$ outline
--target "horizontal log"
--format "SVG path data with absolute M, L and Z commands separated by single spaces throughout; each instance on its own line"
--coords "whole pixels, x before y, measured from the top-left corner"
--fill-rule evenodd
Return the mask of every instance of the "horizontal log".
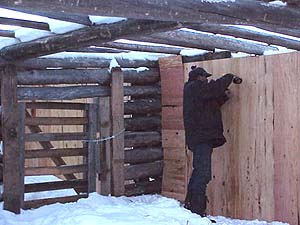
M 18 99 L 21 100 L 66 100 L 82 98 L 103 97 L 110 96 L 110 88 L 102 86 L 94 85 L 89 85 L 85 86 L 78 86 L 56 87 L 19 87 L 17 91 Z M 148 97 L 160 95 L 160 86 L 124 86 L 124 95 L 128 96 L 139 97 Z
M 87 191 L 87 181 L 85 180 L 69 180 L 67 181 L 61 181 L 49 182 L 39 183 L 29 184 L 25 184 L 25 190 L 24 188 L 25 193 L 35 192 L 48 191 L 58 190 L 65 189 L 78 189 L 82 190 L 86 189 Z
M 79 195 L 63 197 L 61 197 L 42 199 L 36 200 L 24 201 L 24 205 L 23 209 L 27 209 L 38 208 L 42 206 L 57 203 L 62 203 L 75 202 L 81 198 L 86 198 L 89 196 L 86 194 L 81 194 Z
M 87 150 L 83 148 L 65 148 L 63 149 L 57 149 L 43 150 L 45 149 L 39 150 L 41 149 L 33 150 L 26 150 L 25 153 L 25 159 L 36 158 L 58 157 L 75 156 L 86 156 L 87 154 Z
M 126 147 L 135 147 L 154 146 L 161 145 L 161 135 L 159 132 L 151 131 L 147 132 L 125 132 L 124 141 L 125 148 Z
M 161 118 L 158 116 L 152 116 L 150 117 L 141 117 L 125 118 L 125 129 L 128 131 L 145 131 L 156 130 L 160 130 L 161 126 Z
M 124 103 L 124 113 L 127 114 L 140 114 L 157 113 L 161 112 L 161 101 L 157 99 L 141 99 L 137 100 L 132 100 Z
M 210 33 L 196 32 L 190 31 L 180 30 L 178 31 L 171 31 L 157 34 L 153 34 L 149 37 L 154 37 L 155 39 L 159 39 L 167 41 L 178 41 L 179 45 L 187 47 L 191 47 L 203 49 L 216 49 L 214 48 L 224 49 L 236 52 L 243 52 L 251 54 L 263 55 L 265 51 L 278 51 L 277 47 L 273 47 L 258 43 L 251 42 L 246 40 L 241 40 L 233 38 L 223 36 L 215 35 Z
M 74 140 L 85 140 L 87 137 L 86 133 L 77 132 L 73 132 L 71 133 L 39 133 L 25 134 L 25 138 L 24 136 L 26 142 L 32 142 L 39 141 L 37 142 L 55 141 Z
M 171 54 L 175 54 L 179 55 L 180 53 L 184 48 L 180 47 L 179 47 L 159 46 L 142 44 L 127 43 L 117 42 L 108 42 L 110 43 L 106 43 L 99 45 L 101 46 L 110 47 L 118 49 L 122 49 L 134 51 L 151 52 L 160 53 Z
M 19 101 L 20 100 L 67 100 L 81 98 L 98 97 L 102 97 L 109 96 L 110 94 L 110 88 L 101 86 L 70 86 L 66 87 L 24 87 L 18 88 L 17 93 Z
M 125 195 L 128 196 L 134 196 L 146 194 L 150 194 L 161 193 L 161 190 L 162 184 L 161 180 L 153 180 L 155 181 L 140 182 L 133 184 L 131 184 L 125 185 Z
M 141 163 L 154 162 L 152 161 L 162 160 L 163 158 L 163 152 L 162 148 L 156 147 L 152 147 L 148 148 L 136 148 L 132 150 L 125 150 L 125 163 L 136 164 Z
M 111 59 L 103 58 L 102 59 L 100 54 L 99 57 L 76 57 L 54 58 L 46 57 L 33 59 L 29 59 L 22 62 L 18 63 L 17 67 L 18 66 L 25 69 L 35 69 L 58 68 L 70 69 L 79 68 L 109 68 L 110 64 L 113 57 Z M 158 60 L 150 60 L 126 58 L 125 54 L 123 58 L 119 57 L 114 57 L 122 68 L 137 68 L 139 67 L 158 68 Z
M 102 85 L 109 85 L 110 81 L 110 73 L 108 69 L 51 69 L 49 70 L 42 70 L 22 71 L 17 73 L 17 81 L 19 85 L 35 85 L 58 84 L 75 84 L 96 83 Z M 159 81 L 159 73 L 158 69 L 151 69 L 147 70 L 139 71 L 135 69 L 124 69 L 123 72 L 124 78 L 124 82 L 139 85 L 155 83 Z
M 209 52 L 204 54 L 192 56 L 183 56 L 182 59 L 183 63 L 196 62 L 201 61 L 205 61 L 219 59 L 231 58 L 231 52 L 229 51 L 224 51 L 220 52 Z
M 256 31 L 239 27 L 233 26 L 226 26 L 218 24 L 193 24 L 188 26 L 190 27 L 190 28 L 201 31 L 208 32 L 216 34 L 229 35 L 234 37 L 247 39 L 266 43 L 269 45 L 276 45 L 284 47 L 291 49 L 300 50 L 300 42 L 297 40 L 285 37 L 270 33 Z
M 25 125 L 33 126 L 46 125 L 83 125 L 87 124 L 88 120 L 86 117 L 29 117 L 31 118 L 26 118 L 25 123 Z
M 163 167 L 163 161 L 156 161 L 156 162 L 141 164 L 126 166 L 125 167 L 124 174 L 125 172 L 125 180 L 131 180 L 135 179 L 151 177 L 155 177 L 161 175 L 162 175 Z
M 15 32 L 12 30 L 4 30 L 0 29 L 0 36 L 2 37 L 6 37 L 15 38 Z
M 135 35 L 139 32 L 139 35 L 152 33 L 158 31 L 164 31 L 173 28 L 178 27 L 178 23 L 172 22 L 149 21 L 145 20 L 126 19 L 118 22 L 112 23 L 95 25 L 90 27 L 86 27 L 63 34 L 58 34 L 46 37 L 31 41 L 5 47 L 1 49 L 0 64 L 4 65 L 10 62 L 17 62 L 28 59 L 64 51 L 75 47 L 86 47 L 92 45 L 95 41 L 103 43 L 113 41 L 121 38 Z
M 68 12 L 92 15 L 115 16 L 131 18 L 147 19 L 171 21 L 190 22 L 196 21 L 200 23 L 210 22 L 235 24 L 239 23 L 253 25 L 258 24 L 262 25 L 269 24 L 273 24 L 279 26 L 294 28 L 298 27 L 300 20 L 299 11 L 290 7 L 272 7 L 266 4 L 262 4 L 261 1 L 254 0 L 214 2 L 206 1 L 180 0 L 163 0 L 158 1 L 138 0 L 133 5 L 131 0 L 89 1 L 88 3 L 76 4 L 72 1 L 49 0 L 45 0 L 37 2 L 33 2 L 29 0 L 24 0 L 16 2 L 13 0 L 4 0 L 2 5 L 11 7 L 22 8 L 27 8 L 31 10 L 41 10 L 51 12 Z M 290 18 L 295 18 L 291 22 Z
M 68 110 L 86 110 L 86 108 L 87 104 L 83 103 L 58 102 L 29 102 L 27 103 L 26 104 L 26 108 L 33 109 L 51 109 Z
M 128 54 L 129 50 L 122 50 L 113 48 L 101 47 L 89 46 L 91 47 L 76 48 L 68 50 L 66 51 L 69 52 L 75 52 L 79 53 L 77 52 L 90 53 L 122 53 L 127 52 Z
M 66 166 L 54 167 L 33 167 L 25 168 L 24 175 L 27 176 L 46 175 L 57 175 L 70 174 L 87 172 L 88 170 L 88 166 L 86 165 L 74 165 L 70 166 L 64 165 Z
M 14 26 L 18 26 L 23 27 L 36 29 L 49 31 L 49 24 L 44 22 L 31 21 L 31 20 L 16 19 L 3 17 L 0 17 L 0 24 L 10 25 Z

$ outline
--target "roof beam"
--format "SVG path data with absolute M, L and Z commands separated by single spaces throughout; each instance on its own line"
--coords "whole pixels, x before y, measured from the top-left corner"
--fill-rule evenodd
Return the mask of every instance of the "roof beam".
M 84 28 L 64 34 L 60 34 L 38 39 L 33 41 L 21 43 L 5 47 L 0 50 L 0 64 L 14 63 L 18 61 L 41 56 L 64 51 L 78 47 L 86 47 L 92 45 L 94 42 L 101 43 L 113 41 L 117 39 L 129 37 L 138 33 L 140 35 L 150 34 L 154 32 L 160 32 L 172 29 L 178 28 L 178 23 L 170 22 L 159 22 L 143 20 L 124 20 L 119 22 L 108 24 L 102 24 Z
M 276 45 L 284 47 L 291 49 L 300 50 L 300 41 L 295 40 L 293 39 L 280 36 L 274 34 L 266 33 L 259 32 L 251 30 L 233 26 L 227 26 L 216 24 L 193 24 L 187 26 L 191 28 L 200 31 L 208 32 L 216 34 L 220 34 L 233 36 L 238 38 L 242 38 L 266 43 L 270 45 Z
M 41 30 L 45 30 L 49 31 L 49 25 L 48 23 L 33 21 L 20 19 L 16 19 L 10 18 L 0 17 L 0 24 L 9 25 L 24 27 L 29 28 L 37 29 Z
M 176 31 L 170 31 L 162 33 L 154 34 L 150 35 L 150 38 L 153 38 L 158 41 L 161 40 L 166 43 L 171 41 L 175 42 L 176 41 L 178 42 L 178 46 L 181 46 L 209 50 L 217 48 L 221 49 L 228 50 L 235 52 L 243 52 L 251 54 L 262 55 L 266 51 L 275 51 L 279 49 L 258 43 L 254 43 L 246 40 L 239 40 L 234 38 L 219 36 L 213 34 L 194 32 L 187 31 L 181 30 Z M 137 38 L 144 41 L 148 39 L 148 37 Z M 136 38 L 133 40 L 137 40 Z
M 2 37 L 6 37 L 15 38 L 15 32 L 11 30 L 1 30 L 0 28 L 0 36 Z
M 255 0 L 246 0 L 218 2 L 204 1 L 182 0 L 115 0 L 105 1 L 91 0 L 87 1 L 79 0 L 71 0 L 67 1 L 55 0 L 41 0 L 37 1 L 27 0 L 18 1 L 12 0 L 1 0 L 1 7 L 27 8 L 33 11 L 40 10 L 51 12 L 69 12 L 81 14 L 111 16 L 117 16 L 140 19 L 147 19 L 167 21 L 193 22 L 228 23 L 253 25 L 258 24 L 262 26 L 266 24 L 272 24 L 283 28 L 285 27 L 297 29 L 300 23 L 300 11 L 290 7 L 274 7 L 263 2 Z
M 143 44 L 133 44 L 129 43 L 113 42 L 108 42 L 110 43 L 105 43 L 101 45 L 101 46 L 114 48 L 135 51 L 150 52 L 160 53 L 173 54 L 180 54 L 180 51 L 184 49 L 185 48 L 180 47 L 162 46 L 158 46 Z

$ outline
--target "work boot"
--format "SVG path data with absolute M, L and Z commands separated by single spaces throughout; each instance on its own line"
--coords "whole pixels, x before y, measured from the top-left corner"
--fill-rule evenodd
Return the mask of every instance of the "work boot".
M 191 203 L 192 195 L 190 191 L 188 189 L 184 203 L 184 208 L 185 208 L 189 210 L 191 209 Z
M 192 212 L 197 214 L 201 216 L 202 217 L 207 217 L 206 211 L 207 205 L 207 196 L 205 195 L 191 195 L 190 208 L 189 208 Z M 209 220 L 213 223 L 216 223 L 216 221 L 212 219 Z

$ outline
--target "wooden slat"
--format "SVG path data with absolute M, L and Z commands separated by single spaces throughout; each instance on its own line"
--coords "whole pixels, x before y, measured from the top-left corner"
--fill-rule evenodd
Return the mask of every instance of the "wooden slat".
M 30 142 L 36 141 L 40 142 L 53 141 L 72 140 L 86 140 L 87 138 L 85 133 L 79 133 L 81 132 L 75 133 L 45 133 L 27 134 L 25 136 L 25 141 Z
M 86 198 L 89 196 L 85 194 L 81 194 L 81 195 L 70 196 L 64 197 L 60 197 L 44 199 L 34 200 L 26 201 L 25 200 L 23 209 L 29 209 L 41 207 L 41 206 L 46 205 L 57 203 L 62 203 L 75 202 L 81 198 Z
M 100 158 L 99 149 L 95 142 L 91 142 L 96 139 L 97 135 L 97 105 L 95 104 L 89 104 L 88 109 L 88 130 L 87 128 L 89 142 L 87 143 L 88 155 L 87 159 L 88 169 L 87 177 L 88 183 L 88 193 L 91 193 L 96 191 L 96 162 L 100 162 Z
M 29 102 L 27 103 L 26 104 L 26 108 L 33 109 L 52 109 L 69 110 L 85 110 L 86 104 L 82 103 L 74 103 L 50 102 Z
M 6 66 L 0 69 L 1 81 L 1 92 L 2 120 L 3 145 L 4 153 L 4 172 L 3 176 L 4 180 L 4 191 L 3 195 L 4 203 L 4 209 L 19 214 L 23 203 L 24 193 L 24 181 L 23 166 L 24 164 L 22 155 L 24 150 L 23 141 L 23 129 L 21 129 L 24 118 L 20 113 L 20 109 L 18 108 L 16 92 L 17 90 L 16 75 L 15 66 Z
M 109 141 L 105 141 L 100 143 L 100 160 L 101 158 L 100 168 L 96 168 L 98 169 L 98 173 L 100 173 L 100 185 L 98 182 L 98 185 L 97 192 L 103 194 L 103 195 L 107 195 L 111 194 L 112 188 L 112 175 L 111 171 L 112 165 L 112 160 L 111 145 Z M 104 97 L 102 98 L 96 99 L 96 102 L 98 102 L 98 119 L 99 117 L 98 123 L 99 127 L 98 129 L 100 132 L 100 138 L 110 137 L 111 133 L 111 122 L 110 118 L 111 114 L 110 103 L 110 97 Z
M 125 127 L 126 131 L 151 131 L 160 130 L 161 124 L 161 120 L 160 116 L 151 116 L 147 117 L 141 117 L 125 118 Z
M 88 166 L 86 165 L 71 165 L 73 166 L 69 166 L 51 167 L 41 167 L 25 168 L 25 176 L 48 175 L 56 175 L 69 174 L 87 172 L 88 170 Z
M 65 161 L 60 157 L 52 157 L 51 159 L 54 163 L 57 166 L 66 165 Z M 54 146 L 50 143 L 52 142 L 46 141 L 42 141 L 38 143 L 46 150 L 49 150 L 54 148 Z M 38 126 L 28 126 L 29 130 L 33 133 L 41 133 L 42 131 L 40 127 Z M 71 174 L 65 174 L 64 177 L 69 180 L 76 179 L 75 175 Z M 31 117 L 31 116 L 26 110 L 26 116 L 27 118 Z
M 87 153 L 86 149 L 82 148 L 66 148 L 62 149 L 57 149 L 43 150 L 39 149 L 35 150 L 26 150 L 25 153 L 25 157 L 26 159 L 35 158 L 46 158 L 51 157 L 49 158 L 56 157 L 77 156 L 83 156 L 87 155 Z
M 87 118 L 85 117 L 32 117 L 30 118 L 26 118 L 25 125 L 33 126 L 46 125 L 85 125 L 87 122 Z
M 124 129 L 124 106 L 123 99 L 124 95 L 123 82 L 123 75 L 122 71 L 120 67 L 112 68 L 111 83 L 111 112 L 112 134 L 115 135 L 120 132 Z M 112 144 L 111 148 L 112 152 L 112 178 L 113 188 L 112 193 L 117 196 L 123 195 L 125 190 L 124 187 L 125 178 L 124 177 L 124 132 L 122 132 L 112 140 Z
M 25 184 L 25 193 L 34 192 L 48 191 L 66 189 L 70 189 L 74 188 L 83 190 L 84 189 L 88 190 L 87 189 L 87 181 L 85 180 L 71 180 L 67 181 L 61 181 L 49 182 L 39 183 L 29 184 Z

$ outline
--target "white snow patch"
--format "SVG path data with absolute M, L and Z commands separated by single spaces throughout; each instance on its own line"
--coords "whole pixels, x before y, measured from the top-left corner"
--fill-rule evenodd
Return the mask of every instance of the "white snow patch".
M 254 220 L 242 220 L 226 218 L 221 216 L 203 218 L 183 208 L 178 201 L 158 195 L 146 195 L 134 197 L 112 197 L 102 196 L 93 192 L 87 199 L 81 199 L 76 202 L 63 204 L 58 203 L 41 207 L 37 209 L 29 210 L 22 210 L 20 215 L 16 215 L 3 209 L 3 201 L 0 205 L 0 225 L 76 225 L 137 225 L 201 225 L 210 225 L 211 223 L 208 218 L 215 219 L 219 225 L 288 225 L 287 223 L 273 222 L 269 222 Z M 26 183 L 37 183 L 60 180 L 53 176 L 38 176 L 34 177 L 25 177 Z M 49 198 L 57 197 L 57 191 L 47 192 Z M 37 194 L 35 197 L 39 199 L 46 196 Z
M 4 47 L 19 43 L 21 42 L 16 38 L 12 38 L 0 37 L 0 49 L 4 48 Z
M 127 18 L 115 17 L 108 17 L 98 16 L 94 16 L 90 15 L 89 18 L 92 23 L 97 24 L 107 24 L 119 22 L 125 20 L 127 20 Z
M 249 54 L 241 52 L 237 52 L 239 53 L 231 53 L 232 58 L 236 58 L 247 57 L 252 56 Z
M 25 193 L 25 200 L 31 200 L 45 198 L 49 198 L 49 196 L 54 197 L 60 197 L 76 195 L 77 193 L 72 189 L 65 189 L 61 190 L 49 191 L 37 192 Z M 25 184 L 40 183 L 55 181 L 60 181 L 61 179 L 51 175 L 47 176 L 25 176 Z
M 16 29 L 15 32 L 15 37 L 19 39 L 23 42 L 29 41 L 44 37 L 53 35 L 54 34 L 48 31 L 34 29 L 28 28 L 23 28 L 21 29 Z
M 280 51 L 269 51 L 271 50 L 264 51 L 264 55 L 273 55 L 278 54 L 281 53 L 279 54 L 294 52 L 297 50 L 293 50 L 284 48 L 280 48 Z
M 47 21 L 49 25 L 51 32 L 58 34 L 61 34 L 82 28 L 86 27 L 85 25 L 79 24 L 64 21 L 54 20 L 56 19 L 51 19 L 47 18 Z
M 192 56 L 199 55 L 203 55 L 209 52 L 210 51 L 202 50 L 194 49 L 190 50 L 188 49 L 184 49 L 186 50 L 181 50 L 180 53 L 180 55 L 185 56 Z
M 113 68 L 117 68 L 120 67 L 120 66 L 115 58 L 113 58 L 110 63 L 109 70 L 111 72 Z
M 262 5 L 276 7 L 284 7 L 288 5 L 286 4 L 288 3 L 284 2 L 278 0 L 273 1 L 268 3 L 261 3 Z

